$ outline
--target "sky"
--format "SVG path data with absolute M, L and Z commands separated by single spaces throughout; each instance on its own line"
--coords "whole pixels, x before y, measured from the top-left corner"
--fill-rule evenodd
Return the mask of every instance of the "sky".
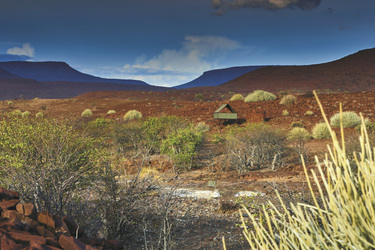
M 208 70 L 238 66 L 275 65 L 306 65 L 326 62 L 338 59 L 361 50 L 375 47 L 375 0 L 0 0 L 0 61 L 63 61 L 79 71 L 101 77 L 142 80 L 152 85 L 163 86 L 173 86 L 189 82 Z

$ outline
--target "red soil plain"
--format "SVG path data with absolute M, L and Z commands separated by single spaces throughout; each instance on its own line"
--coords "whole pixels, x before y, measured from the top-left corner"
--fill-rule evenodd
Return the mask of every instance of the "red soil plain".
M 316 99 L 311 92 L 304 93 L 296 92 L 297 100 L 293 105 L 286 106 L 280 104 L 280 97 L 273 101 L 257 102 L 229 101 L 232 92 L 222 93 L 212 92 L 203 94 L 203 99 L 198 100 L 196 96 L 201 93 L 198 89 L 189 89 L 161 92 L 121 91 L 95 92 L 89 93 L 70 99 L 48 99 L 14 100 L 11 108 L 6 100 L 0 103 L 0 109 L 3 114 L 18 109 L 22 111 L 29 111 L 33 115 L 42 110 L 46 116 L 52 117 L 81 119 L 81 113 L 86 109 L 92 109 L 93 117 L 86 119 L 93 119 L 101 117 L 121 121 L 126 112 L 134 109 L 140 111 L 144 118 L 171 115 L 183 117 L 195 123 L 204 122 L 210 126 L 209 135 L 223 134 L 232 126 L 244 126 L 249 123 L 264 122 L 287 131 L 296 123 L 301 124 L 310 132 L 316 123 L 324 121 Z M 353 111 L 373 121 L 375 120 L 375 91 L 366 91 L 354 93 L 332 92 L 327 90 L 317 92 L 328 118 L 338 112 L 341 102 L 344 111 Z M 256 171 L 246 174 L 246 178 L 254 179 L 276 177 L 282 181 L 284 176 L 290 182 L 290 176 L 301 175 L 304 179 L 302 166 L 292 165 L 274 171 L 263 169 L 261 175 Z M 227 122 L 213 119 L 213 113 L 223 104 L 229 104 L 238 114 L 238 121 Z M 313 139 L 308 141 L 306 146 L 310 155 L 320 154 L 326 150 L 330 140 L 319 140 Z M 216 174 L 217 175 L 230 176 L 234 182 L 238 176 L 234 173 Z M 200 169 L 200 177 L 204 173 L 207 177 L 212 178 L 213 173 Z M 347 134 L 354 134 L 354 129 L 345 129 Z M 115 110 L 116 114 L 107 115 L 108 110 Z M 283 115 L 284 110 L 289 112 L 288 116 Z M 311 111 L 313 115 L 306 115 L 306 111 Z M 185 173 L 194 177 L 193 173 Z M 228 112 L 225 108 L 222 112 Z

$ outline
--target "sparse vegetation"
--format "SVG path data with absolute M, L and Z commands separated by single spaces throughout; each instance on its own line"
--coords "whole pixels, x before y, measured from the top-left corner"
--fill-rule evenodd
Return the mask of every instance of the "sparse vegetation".
M 240 173 L 248 171 L 251 169 L 259 169 L 262 167 L 269 167 L 273 169 L 282 164 L 282 155 L 286 152 L 285 136 L 281 131 L 270 126 L 261 123 L 259 124 L 252 124 L 244 128 L 235 129 L 229 133 L 226 145 L 226 149 L 230 166 L 235 169 Z
M 107 113 L 107 115 L 114 114 L 117 112 L 114 110 L 109 110 Z
M 244 98 L 242 94 L 235 94 L 231 97 L 230 101 L 232 101 L 243 100 Z
M 37 112 L 35 116 L 37 117 L 35 118 L 43 118 L 44 117 L 44 113 L 42 111 L 38 111 L 40 112 Z
M 315 125 L 312 131 L 312 134 L 313 138 L 318 139 L 329 139 L 331 137 L 330 133 L 329 128 L 326 123 L 322 122 Z
M 81 117 L 86 118 L 91 117 L 93 114 L 91 110 L 89 109 L 87 109 L 83 111 L 81 115 Z
M 130 110 L 124 115 L 123 119 L 124 121 L 137 120 L 142 118 L 142 116 L 141 112 L 140 112 L 136 110 Z
M 300 159 L 301 154 L 306 160 L 307 156 L 305 148 L 305 142 L 311 138 L 311 136 L 309 132 L 304 128 L 300 127 L 295 127 L 290 131 L 289 132 L 287 138 L 291 141 L 293 142 L 293 146 L 296 151 L 299 158 Z
M 324 160 L 325 170 L 319 162 L 317 166 L 319 174 L 312 173 L 320 194 L 317 198 L 304 164 L 307 182 L 314 201 L 312 205 L 300 203 L 289 207 L 280 199 L 282 210 L 271 204 L 272 212 L 268 214 L 263 207 L 266 225 L 262 224 L 245 206 L 242 211 L 247 214 L 255 230 L 248 230 L 246 220 L 242 217 L 242 222 L 245 237 L 252 249 L 279 249 L 279 247 L 306 249 L 316 248 L 323 249 L 338 249 L 345 248 L 370 249 L 374 247 L 375 241 L 373 236 L 375 232 L 372 226 L 372 216 L 375 212 L 375 206 L 371 205 L 373 201 L 373 191 L 375 187 L 375 179 L 369 176 L 374 176 L 375 162 L 373 155 L 373 150 L 366 136 L 359 139 L 361 146 L 361 153 L 355 164 L 358 172 L 353 174 L 351 165 L 344 150 L 345 146 L 338 141 L 334 132 L 329 128 L 328 119 L 325 119 L 333 141 L 332 154 Z M 361 135 L 366 135 L 364 128 Z
M 294 104 L 296 102 L 297 98 L 295 95 L 289 94 L 283 97 L 282 98 L 280 102 L 281 105 L 289 106 Z
M 29 111 L 25 111 L 20 115 L 23 117 L 28 117 L 31 113 Z
M 309 110 L 305 112 L 305 116 L 312 116 L 313 114 L 313 112 Z
M 346 112 L 341 113 L 343 114 L 337 113 L 330 118 L 330 123 L 332 127 L 340 127 L 341 119 L 342 116 L 342 126 L 345 128 L 352 128 L 357 126 L 361 124 L 361 119 L 357 113 L 350 111 L 348 111 Z
M 12 111 L 11 114 L 15 116 L 22 116 L 22 111 L 17 109 L 17 110 Z
M 261 90 L 257 90 L 245 97 L 244 101 L 247 102 L 252 102 L 265 101 L 269 101 L 277 99 L 275 98 L 277 97 L 273 94 L 269 92 Z
M 289 111 L 287 110 L 283 110 L 282 113 L 283 116 L 289 116 Z

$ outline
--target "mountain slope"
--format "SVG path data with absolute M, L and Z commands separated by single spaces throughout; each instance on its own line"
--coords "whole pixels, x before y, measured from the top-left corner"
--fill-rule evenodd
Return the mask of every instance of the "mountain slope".
M 11 73 L 6 70 L 0 68 L 0 79 L 9 79 L 18 78 L 20 77 L 16 75 Z
M 176 86 L 173 88 L 179 89 L 183 89 L 195 87 L 206 87 L 217 86 L 222 84 L 251 71 L 253 71 L 261 68 L 264 66 L 244 66 L 242 67 L 233 67 L 229 68 L 212 70 L 204 72 L 201 76 L 195 79 L 194 80 L 184 84 Z
M 246 92 L 258 89 L 271 91 L 290 90 L 311 90 L 318 89 L 343 90 L 355 92 L 370 90 L 375 90 L 375 49 L 367 49 L 345 57 L 341 59 L 327 63 L 304 66 L 279 66 L 265 67 L 258 70 L 247 73 L 217 87 L 216 91 L 223 91 Z
M 18 75 L 22 78 L 26 78 L 33 79 L 39 81 L 62 81 L 85 82 L 96 82 L 115 83 L 122 84 L 145 85 L 149 85 L 143 81 L 133 80 L 108 79 L 97 77 L 87 74 L 82 73 L 74 69 L 64 62 L 34 62 L 14 61 L 9 62 L 0 62 L 0 68 L 7 71 L 12 74 Z
M 162 91 L 169 90 L 166 88 L 152 86 L 136 85 L 125 84 L 86 82 L 39 82 L 33 79 L 15 78 L 10 79 L 0 79 L 0 100 L 5 100 L 14 99 L 22 97 L 22 98 L 31 99 L 36 97 L 44 99 L 60 99 L 71 98 L 88 92 L 99 91 Z

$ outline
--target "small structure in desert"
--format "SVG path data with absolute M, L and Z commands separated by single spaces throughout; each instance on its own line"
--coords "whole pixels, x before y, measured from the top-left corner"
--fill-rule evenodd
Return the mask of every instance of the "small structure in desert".
M 238 118 L 237 112 L 228 104 L 224 104 L 218 108 L 214 113 L 214 119 L 229 120 L 237 120 Z M 225 108 L 231 112 L 222 112 Z

